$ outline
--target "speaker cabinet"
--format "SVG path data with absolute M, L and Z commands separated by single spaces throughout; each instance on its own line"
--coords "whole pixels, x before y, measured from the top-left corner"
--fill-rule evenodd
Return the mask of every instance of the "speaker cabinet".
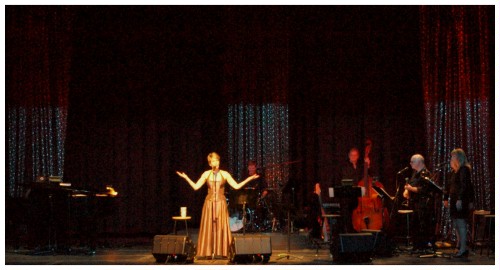
M 271 240 L 270 236 L 262 235 L 243 235 L 241 236 L 234 236 L 232 244 L 230 250 L 230 261 L 234 263 L 267 263 L 272 255 Z
M 338 241 L 335 241 L 332 243 L 331 250 L 334 260 L 350 262 L 366 262 L 371 261 L 371 257 L 373 252 L 374 244 L 374 236 L 370 233 L 349 233 L 347 234 L 339 234 Z
M 388 236 L 384 231 L 378 230 L 362 230 L 363 233 L 371 233 L 373 238 L 374 238 L 373 243 L 373 255 L 377 256 L 378 257 L 389 257 L 393 256 L 394 251 L 396 247 L 394 243 Z
M 174 235 L 155 235 L 153 242 L 153 246 L 152 253 L 157 262 L 160 263 L 181 262 L 192 263 L 194 260 L 195 252 L 195 248 L 192 242 L 188 236 Z

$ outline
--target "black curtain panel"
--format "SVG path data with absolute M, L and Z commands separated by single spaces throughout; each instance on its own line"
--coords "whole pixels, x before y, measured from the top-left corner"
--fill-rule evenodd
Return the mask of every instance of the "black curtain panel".
M 27 185 L 39 175 L 49 175 L 64 176 L 65 142 L 68 112 L 71 75 L 70 70 L 74 56 L 72 34 L 74 11 L 66 7 L 29 7 L 19 6 L 7 8 L 6 17 L 6 78 L 6 93 L 7 103 L 5 116 L 7 133 L 6 144 L 6 193 L 8 197 L 23 197 Z

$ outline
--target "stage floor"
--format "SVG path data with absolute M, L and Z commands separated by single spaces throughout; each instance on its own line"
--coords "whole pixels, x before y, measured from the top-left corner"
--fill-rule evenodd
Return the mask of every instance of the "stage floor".
M 305 235 L 300 233 L 292 234 L 290 238 L 290 250 L 288 254 L 288 239 L 286 234 L 278 233 L 265 233 L 271 236 L 272 250 L 272 255 L 267 265 L 321 265 L 344 264 L 389 265 L 495 265 L 494 254 L 486 255 L 486 248 L 481 256 L 478 250 L 471 253 L 468 258 L 446 258 L 453 253 L 452 249 L 437 250 L 445 256 L 437 257 L 422 258 L 417 254 L 410 254 L 402 251 L 396 252 L 392 257 L 380 257 L 374 256 L 370 262 L 357 263 L 350 261 L 334 261 L 326 244 L 317 249 Z M 84 248 L 73 248 L 69 254 L 61 254 L 29 255 L 33 250 L 6 248 L 5 261 L 6 265 L 158 265 L 152 254 L 152 238 L 139 238 L 115 240 L 111 247 L 99 247 L 94 255 L 86 255 Z M 226 259 L 205 260 L 195 259 L 193 265 L 225 265 L 232 264 Z M 191 237 L 196 244 L 197 235 L 192 233 Z M 287 254 L 291 255 L 288 257 L 282 257 Z

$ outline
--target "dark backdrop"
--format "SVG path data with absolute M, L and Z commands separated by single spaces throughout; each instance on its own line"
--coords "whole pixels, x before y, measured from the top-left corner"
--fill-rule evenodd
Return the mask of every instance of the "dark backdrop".
M 195 180 L 207 166 L 205 157 L 212 150 L 224 155 L 227 151 L 227 104 L 231 102 L 286 102 L 290 107 L 291 160 L 304 160 L 291 167 L 290 181 L 296 186 L 299 207 L 316 180 L 327 184 L 333 182 L 338 163 L 346 160 L 347 149 L 356 146 L 362 149 L 365 135 L 374 139 L 373 165 L 377 174 L 390 191 L 394 193 L 395 172 L 407 164 L 409 157 L 416 152 L 424 153 L 422 96 L 420 91 L 418 45 L 418 8 L 266 8 L 174 8 L 91 8 L 77 14 L 74 26 L 75 42 L 66 147 L 65 178 L 91 185 L 113 184 L 122 195 L 115 225 L 122 232 L 157 232 L 168 229 L 170 216 L 178 212 L 179 206 L 186 205 L 197 222 L 206 191 L 195 192 L 175 174 L 175 170 L 184 170 Z M 288 72 L 288 78 L 280 79 L 280 72 Z
M 183 170 L 195 181 L 207 167 L 206 156 L 211 150 L 222 154 L 222 167 L 227 167 L 224 160 L 227 149 L 227 105 L 234 103 L 283 103 L 289 106 L 290 159 L 303 161 L 290 167 L 290 181 L 297 189 L 297 205 L 301 207 L 307 194 L 318 180 L 326 186 L 339 180 L 334 177 L 339 163 L 345 161 L 350 147 L 362 148 L 366 137 L 373 139 L 372 160 L 374 173 L 391 193 L 395 193 L 396 171 L 408 165 L 410 156 L 417 152 L 427 156 L 425 135 L 419 39 L 419 7 L 274 7 L 65 7 L 64 12 L 70 19 L 54 24 L 68 24 L 72 47 L 69 89 L 67 128 L 65 144 L 64 177 L 74 185 L 97 187 L 110 184 L 119 192 L 117 208 L 107 224 L 106 231 L 121 233 L 167 233 L 171 228 L 170 216 L 178 214 L 179 206 L 187 206 L 194 226 L 198 225 L 206 188 L 194 193 L 191 187 L 175 174 L 175 170 Z M 12 7 L 7 10 L 17 19 L 32 16 Z M 53 13 L 52 8 L 38 7 L 38 13 Z M 9 46 L 24 45 L 20 41 L 8 39 Z

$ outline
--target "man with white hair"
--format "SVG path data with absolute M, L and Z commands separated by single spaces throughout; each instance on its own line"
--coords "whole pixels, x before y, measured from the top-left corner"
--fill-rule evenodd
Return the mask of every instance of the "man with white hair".
M 409 206 L 414 212 L 411 225 L 412 229 L 413 247 L 414 251 L 421 252 L 426 252 L 426 250 L 434 249 L 435 228 L 436 220 L 435 222 L 434 195 L 430 182 L 431 174 L 426 168 L 424 158 L 421 154 L 416 154 L 411 157 L 410 164 L 413 170 L 413 173 L 411 178 L 405 186 L 403 196 L 409 200 Z

